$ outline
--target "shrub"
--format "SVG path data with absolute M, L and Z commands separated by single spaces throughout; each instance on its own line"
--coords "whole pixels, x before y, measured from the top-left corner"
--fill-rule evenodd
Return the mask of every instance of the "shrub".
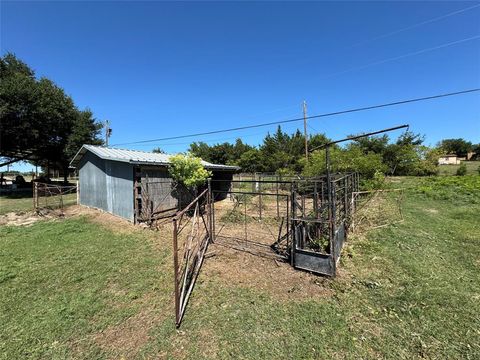
M 221 221 L 225 223 L 233 223 L 237 224 L 247 222 L 247 223 L 251 221 L 252 220 L 250 216 L 245 216 L 245 214 L 237 209 L 232 209 L 231 211 L 221 217 Z
M 337 173 L 356 171 L 365 179 L 373 179 L 376 173 L 380 172 L 382 174 L 387 171 L 387 167 L 382 161 L 382 156 L 379 154 L 370 153 L 364 154 L 358 146 L 351 146 L 345 149 L 332 147 L 330 153 L 331 173 Z M 326 172 L 325 157 L 325 149 L 312 153 L 309 161 L 304 170 L 303 175 L 309 177 L 322 175 Z
M 362 183 L 362 189 L 367 190 L 377 190 L 382 189 L 384 188 L 386 183 L 385 180 L 386 180 L 385 176 L 382 172 L 377 170 L 374 175 L 373 178 L 364 180 Z
M 188 154 L 186 155 L 177 155 L 170 157 L 170 164 L 169 168 L 172 178 L 176 181 L 184 185 L 188 188 L 192 189 L 205 183 L 208 178 L 212 176 L 212 173 L 204 168 L 202 164 L 201 159 Z
M 465 164 L 463 163 L 462 163 L 457 170 L 456 173 L 457 176 L 462 176 L 466 175 L 467 171 L 467 168 Z

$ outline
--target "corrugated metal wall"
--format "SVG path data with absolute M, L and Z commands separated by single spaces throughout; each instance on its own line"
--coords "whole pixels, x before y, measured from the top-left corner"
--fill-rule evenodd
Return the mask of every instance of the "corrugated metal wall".
M 112 213 L 120 216 L 133 222 L 134 220 L 134 196 L 133 189 L 134 191 L 133 176 L 133 167 L 131 164 L 106 160 L 107 198 L 108 211 Z
M 88 151 L 83 157 L 79 166 L 80 204 L 101 209 L 131 221 L 134 221 L 133 180 L 133 167 L 131 164 L 101 159 Z
M 101 159 L 89 152 L 87 152 L 80 161 L 79 168 L 80 204 L 98 208 L 107 211 L 106 185 L 105 166 L 105 161 Z

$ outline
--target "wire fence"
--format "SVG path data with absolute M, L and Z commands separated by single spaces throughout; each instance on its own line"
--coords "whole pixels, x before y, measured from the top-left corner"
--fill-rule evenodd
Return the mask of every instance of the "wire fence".
M 360 191 L 352 193 L 351 201 L 351 205 L 354 209 L 351 225 L 351 231 L 358 234 L 370 230 L 404 222 L 404 215 L 402 210 L 403 206 L 405 189 L 384 189 L 382 190 Z
M 38 212 L 43 209 L 54 210 L 58 210 L 62 211 L 67 206 L 78 204 L 78 185 L 60 185 L 36 182 L 33 182 L 33 209 Z

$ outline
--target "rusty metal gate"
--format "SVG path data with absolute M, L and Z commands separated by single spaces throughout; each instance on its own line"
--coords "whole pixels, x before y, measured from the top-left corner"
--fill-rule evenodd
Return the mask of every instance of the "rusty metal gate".
M 215 234 L 216 244 L 247 252 L 259 256 L 286 260 L 288 256 L 288 249 L 291 243 L 289 222 L 290 214 L 290 182 L 265 181 L 257 180 L 237 180 L 229 181 L 229 186 L 225 186 L 225 180 L 212 180 L 211 184 L 215 219 Z
M 36 212 L 38 212 L 42 209 L 56 209 L 63 211 L 64 207 L 69 205 L 78 204 L 79 202 L 78 195 L 78 186 L 74 185 L 63 185 L 33 182 L 33 207 Z
M 213 239 L 213 217 L 211 191 L 207 188 L 188 205 L 184 209 L 177 213 L 173 219 L 173 242 L 175 301 L 175 320 L 177 328 L 180 325 L 190 296 L 201 268 L 208 245 Z

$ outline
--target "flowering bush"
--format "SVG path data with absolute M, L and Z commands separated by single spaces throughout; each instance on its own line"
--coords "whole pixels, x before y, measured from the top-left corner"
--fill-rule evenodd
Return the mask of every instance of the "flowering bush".
M 208 178 L 212 176 L 212 173 L 204 168 L 200 158 L 189 155 L 191 154 L 183 155 L 180 154 L 170 157 L 170 164 L 169 168 L 170 174 L 173 179 L 191 189 L 199 186 L 205 183 Z

